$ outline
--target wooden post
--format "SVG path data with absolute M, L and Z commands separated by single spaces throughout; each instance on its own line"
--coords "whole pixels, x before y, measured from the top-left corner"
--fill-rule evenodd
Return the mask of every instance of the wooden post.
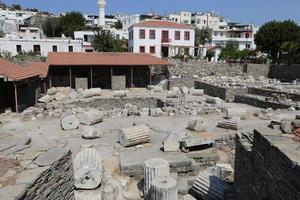
M 133 88 L 133 69 L 132 65 L 130 69 L 131 71 L 131 88 Z
M 13 82 L 14 88 L 15 101 L 15 105 L 16 113 L 19 113 L 18 102 L 18 98 L 17 85 L 16 86 L 15 82 Z
M 70 66 L 69 68 L 69 76 L 70 86 L 72 89 L 72 70 Z
M 150 73 L 149 74 L 149 85 L 152 85 L 152 66 L 149 66 Z
M 93 67 L 90 67 L 90 87 L 93 88 Z
M 52 76 L 49 76 L 49 88 L 52 88 Z
M 111 90 L 113 85 L 113 79 L 112 81 L 113 77 L 113 67 L 111 65 Z
M 46 82 L 47 81 L 43 80 L 44 90 L 44 94 L 48 93 L 47 92 L 47 89 Z

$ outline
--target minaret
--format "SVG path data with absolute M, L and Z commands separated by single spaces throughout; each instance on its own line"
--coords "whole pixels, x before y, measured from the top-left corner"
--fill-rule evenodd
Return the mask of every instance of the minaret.
M 99 12 L 99 13 L 98 27 L 104 27 L 105 25 L 105 11 L 106 1 L 104 0 L 98 0 Z

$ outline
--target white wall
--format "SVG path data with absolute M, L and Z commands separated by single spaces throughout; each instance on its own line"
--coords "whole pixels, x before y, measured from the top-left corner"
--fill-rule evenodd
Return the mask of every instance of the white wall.
M 169 38 L 171 42 L 168 44 L 171 46 L 179 46 L 188 47 L 190 48 L 189 52 L 192 56 L 194 52 L 193 46 L 194 48 L 195 34 L 195 30 L 193 29 L 187 29 L 165 28 L 143 27 L 132 27 L 129 31 L 133 30 L 133 40 L 129 40 L 129 48 L 133 48 L 133 52 L 135 53 L 139 53 L 140 51 L 140 46 L 145 46 L 145 53 L 150 53 L 150 48 L 151 46 L 155 46 L 156 51 L 155 56 L 160 57 L 161 57 L 161 53 L 162 41 L 161 43 L 162 35 L 162 31 L 164 30 L 169 31 Z M 145 38 L 146 39 L 139 39 L 139 31 L 140 29 L 144 29 L 146 33 Z M 156 30 L 156 35 L 155 39 L 149 39 L 150 35 L 150 30 Z M 190 40 L 184 40 L 184 32 L 189 30 L 190 34 Z M 180 40 L 175 40 L 175 31 L 180 31 L 181 35 Z M 169 56 L 173 56 L 171 51 L 169 50 Z M 176 55 L 179 52 L 175 52 Z
M 33 51 L 33 45 L 40 45 L 41 49 L 41 55 L 46 57 L 48 53 L 53 51 L 53 45 L 57 45 L 57 51 L 60 52 L 69 52 L 69 46 L 73 46 L 73 52 L 82 52 L 82 43 L 79 41 L 69 40 L 49 39 L 33 40 L 15 39 L 11 39 L 4 38 L 0 39 L 0 51 L 6 51 L 11 52 L 12 56 L 18 55 L 17 50 L 17 45 L 21 45 L 22 49 L 22 51 L 28 52 L 29 51 Z

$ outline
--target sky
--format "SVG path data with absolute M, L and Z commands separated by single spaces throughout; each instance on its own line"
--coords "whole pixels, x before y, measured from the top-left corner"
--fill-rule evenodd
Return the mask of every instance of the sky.
M 271 20 L 280 20 L 291 19 L 300 24 L 300 0 L 106 0 L 107 4 L 106 9 L 106 14 L 114 14 L 118 13 L 125 14 L 141 14 L 150 13 L 151 11 L 162 14 L 175 12 L 181 10 L 195 12 L 200 12 L 213 11 L 229 19 L 233 22 L 252 23 L 259 25 Z M 35 8 L 57 14 L 57 13 L 69 11 L 79 11 L 85 14 L 98 14 L 97 0 L 3 0 L 1 1 L 7 4 L 20 4 L 22 7 Z

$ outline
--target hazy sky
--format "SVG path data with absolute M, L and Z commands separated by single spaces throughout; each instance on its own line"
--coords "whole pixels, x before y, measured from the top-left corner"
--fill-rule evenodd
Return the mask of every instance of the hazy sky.
M 116 13 L 138 14 L 149 13 L 152 11 L 163 14 L 165 13 L 169 13 L 181 10 L 185 10 L 193 12 L 198 11 L 198 12 L 213 11 L 234 21 L 245 23 L 254 23 L 258 25 L 270 20 L 277 19 L 275 20 L 291 19 L 300 24 L 300 0 L 107 0 L 107 5 L 106 10 L 107 14 Z M 4 3 L 11 4 L 19 4 L 23 7 L 36 8 L 45 11 L 56 13 L 75 10 L 87 14 L 97 14 L 97 0 L 3 0 Z

